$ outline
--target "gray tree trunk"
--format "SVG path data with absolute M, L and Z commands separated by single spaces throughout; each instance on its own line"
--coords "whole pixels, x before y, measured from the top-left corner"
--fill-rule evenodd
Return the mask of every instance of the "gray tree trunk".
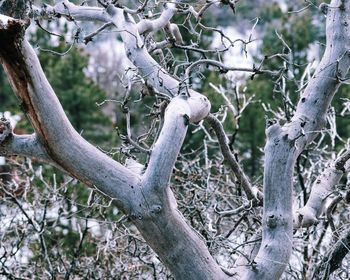
M 171 99 L 166 111 L 164 125 L 151 153 L 149 164 L 143 174 L 136 173 L 110 158 L 83 139 L 71 126 L 56 96 L 42 70 L 36 54 L 24 36 L 27 22 L 0 15 L 0 58 L 14 91 L 25 109 L 35 131 L 35 135 L 20 136 L 14 135 L 9 127 L 4 130 L 0 148 L 0 154 L 5 155 L 20 154 L 38 159 L 59 167 L 72 176 L 112 198 L 117 206 L 129 216 L 147 242 L 159 256 L 177 279 L 225 279 L 229 278 L 244 279 L 279 279 L 288 264 L 292 249 L 293 214 L 292 209 L 292 181 L 295 162 L 298 156 L 324 125 L 326 112 L 332 99 L 349 68 L 349 23 L 350 1 L 332 0 L 327 15 L 327 47 L 323 58 L 314 76 L 302 94 L 292 121 L 282 126 L 277 122 L 270 123 L 266 133 L 267 141 L 265 148 L 264 177 L 264 207 L 262 241 L 259 251 L 251 264 L 236 268 L 234 277 L 224 273 L 210 254 L 202 238 L 186 222 L 178 210 L 173 194 L 168 185 L 175 162 L 186 134 L 188 122 L 198 122 L 207 116 L 210 110 L 210 103 L 205 96 L 192 90 L 187 91 L 180 83 L 159 66 L 146 50 L 140 33 L 164 27 L 176 11 L 175 5 L 170 3 L 157 21 L 142 21 L 136 24 L 130 15 L 120 9 L 110 5 L 107 9 L 78 6 L 66 1 L 56 1 L 55 12 L 80 20 L 95 20 L 113 24 L 121 30 L 128 30 L 121 33 L 129 59 L 146 78 L 148 83 Z M 16 14 L 9 15 L 22 18 Z

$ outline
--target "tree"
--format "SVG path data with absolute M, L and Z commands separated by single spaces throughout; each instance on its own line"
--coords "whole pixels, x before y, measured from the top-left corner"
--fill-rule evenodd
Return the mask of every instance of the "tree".
M 298 158 L 307 146 L 311 144 L 326 123 L 327 111 L 340 85 L 345 82 L 350 62 L 348 50 L 349 44 L 348 15 L 350 8 L 350 2 L 346 0 L 334 0 L 328 5 L 323 3 L 319 9 L 327 15 L 325 52 L 321 61 L 310 79 L 297 90 L 301 92 L 291 116 L 282 122 L 278 119 L 268 119 L 264 152 L 263 193 L 251 183 L 230 147 L 228 139 L 220 120 L 210 112 L 210 100 L 190 87 L 196 88 L 198 77 L 192 73 L 202 65 L 217 69 L 221 72 L 236 71 L 248 72 L 254 77 L 258 75 L 273 75 L 278 80 L 290 78 L 291 74 L 284 65 L 278 70 L 266 68 L 265 62 L 277 57 L 284 61 L 289 60 L 284 53 L 267 55 L 258 66 L 248 68 L 227 66 L 219 61 L 221 53 L 235 44 L 221 30 L 201 24 L 201 19 L 214 2 L 210 1 L 195 7 L 188 1 L 167 2 L 161 10 L 160 16 L 153 19 L 146 18 L 142 12 L 147 8 L 148 1 L 135 9 L 127 8 L 116 1 L 102 2 L 100 7 L 78 6 L 66 0 L 56 2 L 55 6 L 35 7 L 28 11 L 31 18 L 37 19 L 63 17 L 75 23 L 82 21 L 98 21 L 104 24 L 95 32 L 83 38 L 88 41 L 106 28 L 116 28 L 125 46 L 127 56 L 140 74 L 129 77 L 128 91 L 133 83 L 143 81 L 148 95 L 154 95 L 157 101 L 160 130 L 152 135 L 154 141 L 149 151 L 141 141 L 133 141 L 129 129 L 127 137 L 130 144 L 147 155 L 139 160 L 144 164 L 132 161 L 123 165 L 90 144 L 73 128 L 43 72 L 35 52 L 24 36 L 27 25 L 22 1 L 9 1 L 2 5 L 0 17 L 0 53 L 1 61 L 12 87 L 35 130 L 33 135 L 15 135 L 7 121 L 3 119 L 0 125 L 1 154 L 6 156 L 21 155 L 53 165 L 92 188 L 96 188 L 105 195 L 132 221 L 145 240 L 171 272 L 176 279 L 279 279 L 285 270 L 291 258 L 293 246 L 293 228 L 303 227 L 308 228 L 316 224 L 323 213 L 331 221 L 332 212 L 339 201 L 333 200 L 330 207 L 325 208 L 326 199 L 330 196 L 348 168 L 349 153 L 348 149 L 326 167 L 315 180 L 307 202 L 293 213 L 293 192 L 294 168 Z M 176 200 L 170 186 L 170 181 L 175 165 L 175 178 L 186 186 L 185 178 L 176 178 L 179 168 L 185 175 L 186 165 L 191 167 L 187 177 L 195 174 L 196 162 L 176 162 L 189 125 L 198 123 L 203 132 L 210 134 L 202 123 L 204 118 L 215 132 L 223 156 L 243 191 L 246 201 L 240 208 L 226 211 L 216 210 L 222 217 L 263 206 L 263 212 L 261 225 L 262 237 L 254 236 L 246 245 L 234 268 L 230 270 L 221 268 L 211 254 L 201 236 L 191 228 L 177 209 Z M 220 33 L 224 46 L 222 50 L 205 50 L 183 41 L 179 27 L 170 21 L 176 13 L 186 14 L 184 26 L 199 38 L 209 31 Z M 332 262 L 330 269 L 320 261 L 320 268 L 314 277 L 326 277 L 337 268 L 345 256 L 342 243 L 338 243 L 324 262 Z M 164 47 L 175 47 L 186 52 L 196 52 L 202 56 L 187 56 L 190 60 L 177 65 L 165 64 Z M 149 33 L 164 30 L 165 40 L 157 43 Z M 207 173 L 219 174 L 225 168 L 217 164 L 218 171 L 208 167 Z M 220 1 L 235 11 L 237 1 Z M 121 105 L 128 116 L 127 97 Z M 213 151 L 210 145 L 205 156 L 206 162 Z M 159 64 L 150 54 L 159 54 Z M 141 19 L 136 24 L 134 15 L 139 15 Z M 228 107 L 235 111 L 229 101 L 225 99 Z M 319 154 L 322 150 L 318 145 L 314 148 Z M 183 75 L 177 80 L 178 71 L 183 71 Z M 280 37 L 281 42 L 287 47 L 287 43 Z M 343 240 L 347 245 L 348 235 Z M 244 46 L 250 42 L 243 41 Z
M 42 66 L 48 79 L 53 87 L 73 127 L 87 139 L 97 145 L 102 145 L 111 140 L 112 137 L 109 131 L 112 125 L 110 120 L 105 114 L 101 113 L 97 105 L 106 99 L 106 95 L 84 72 L 88 65 L 88 56 L 83 54 L 82 50 L 74 48 L 64 56 L 55 55 L 55 53 L 64 53 L 66 47 L 64 42 L 64 38 L 60 38 L 58 45 L 54 47 L 50 46 L 50 36 L 40 28 L 34 36 L 32 40 L 44 50 L 50 49 L 51 52 L 47 51 L 41 51 L 39 57 Z

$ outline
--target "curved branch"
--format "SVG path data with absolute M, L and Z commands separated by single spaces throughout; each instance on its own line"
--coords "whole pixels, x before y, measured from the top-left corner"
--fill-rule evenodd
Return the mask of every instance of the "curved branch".
M 147 170 L 144 175 L 144 181 L 149 185 L 154 187 L 165 186 L 167 185 L 179 151 L 187 130 L 187 126 L 189 122 L 197 122 L 207 116 L 210 110 L 210 103 L 206 97 L 196 92 L 192 91 L 192 95 L 190 98 L 181 95 L 173 98 L 166 111 L 164 124 L 159 138 L 153 148 Z M 138 32 L 136 24 L 131 17 L 122 10 L 111 5 L 107 7 L 107 11 L 116 27 L 123 30 L 127 30 L 129 32 L 122 32 L 121 35 L 129 58 L 132 62 L 144 76 L 148 84 L 163 93 L 173 96 L 178 95 L 180 84 L 150 56 L 147 50 L 143 44 L 143 41 Z
M 152 149 L 149 162 L 146 170 L 142 177 L 143 194 L 147 197 L 147 211 L 146 215 L 134 220 L 136 225 L 146 240 L 173 273 L 176 279 L 223 279 L 227 277 L 210 254 L 204 242 L 194 230 L 188 225 L 177 209 L 177 205 L 168 183 L 177 157 L 183 142 L 189 122 L 198 122 L 208 115 L 210 108 L 210 103 L 206 97 L 192 90 L 190 98 L 181 93 L 180 83 L 159 65 L 148 53 L 139 34 L 134 19 L 122 10 L 111 5 L 107 7 L 107 11 L 116 27 L 127 32 L 122 32 L 121 35 L 128 57 L 144 77 L 148 84 L 156 90 L 173 98 L 167 108 L 164 117 L 164 123 L 159 136 Z
M 109 4 L 107 11 L 116 27 L 127 32 L 121 32 L 121 36 L 124 43 L 127 55 L 130 61 L 136 66 L 139 71 L 147 81 L 147 83 L 153 87 L 158 91 L 172 97 L 185 93 L 180 82 L 173 77 L 164 69 L 151 57 L 143 43 L 142 39 L 138 32 L 135 21 L 129 15 L 124 13 L 122 9 L 116 8 Z M 210 103 L 206 97 L 196 91 L 190 90 L 190 94 L 191 98 L 186 99 L 187 104 L 190 108 L 190 112 L 188 115 L 190 122 L 198 122 L 208 115 L 210 108 Z
M 154 32 L 166 26 L 174 15 L 177 10 L 175 4 L 171 3 L 165 4 L 165 8 L 161 14 L 157 19 L 152 20 L 146 19 L 141 21 L 136 24 L 138 32 L 142 35 L 142 34 L 150 32 Z
M 28 42 L 23 37 L 26 23 L 22 21 L 0 16 L 0 58 L 14 91 L 22 104 L 33 126 L 41 145 L 45 148 L 46 152 L 55 163 L 75 177 L 90 186 L 94 185 L 104 193 L 114 198 L 118 206 L 129 214 L 134 202 L 143 199 L 138 186 L 139 177 L 128 169 L 107 156 L 83 139 L 73 128 L 67 118 L 57 98 L 43 72 L 35 52 Z
M 256 203 L 262 202 L 263 195 L 259 190 L 255 191 L 248 178 L 239 164 L 232 153 L 228 145 L 229 141 L 224 131 L 224 129 L 220 121 L 216 117 L 211 114 L 209 114 L 206 119 L 215 132 L 216 136 L 217 136 L 221 151 L 226 161 L 227 161 L 233 172 L 242 186 L 249 200 L 253 200 Z
M 305 206 L 297 210 L 294 216 L 294 227 L 309 227 L 313 225 L 318 222 L 318 218 L 322 215 L 325 209 L 324 207 L 326 202 L 327 197 L 334 191 L 334 189 L 339 182 L 345 172 L 347 172 L 349 168 L 346 164 L 350 157 L 350 151 L 347 151 L 333 162 L 318 176 L 313 185 L 310 196 Z
M 0 144 L 0 156 L 11 156 L 16 155 L 28 157 L 33 159 L 53 165 L 57 165 L 50 157 L 45 149 L 38 140 L 35 134 L 29 135 L 20 135 L 12 134 L 8 139 Z
M 54 16 L 63 16 L 70 20 L 93 21 L 109 22 L 110 21 L 109 17 L 104 8 L 95 7 L 87 6 L 78 6 L 74 4 L 67 0 L 60 1 L 55 1 L 57 2 L 54 6 L 46 5 L 42 8 L 40 8 L 33 6 L 32 16 L 35 18 L 50 18 Z
M 148 53 L 137 30 L 135 22 L 132 17 L 119 8 L 109 5 L 107 11 L 115 26 L 120 30 L 124 30 L 121 35 L 129 58 L 144 76 L 148 84 L 160 92 L 173 98 L 166 110 L 164 124 L 159 137 L 152 151 L 147 169 L 142 177 L 109 158 L 84 141 L 70 126 L 58 101 L 40 69 L 35 54 L 27 42 L 17 42 L 19 47 L 14 47 L 13 43 L 8 47 L 16 51 L 13 57 L 8 56 L 6 52 L 1 53 L 1 47 L 16 40 L 7 40 L 5 32 L 2 41 L 0 33 L 0 53 L 18 96 L 28 108 L 28 113 L 41 141 L 52 158 L 66 169 L 74 171 L 74 175 L 81 181 L 95 184 L 104 192 L 115 198 L 119 207 L 126 211 L 145 239 L 171 271 L 177 279 L 193 279 L 204 280 L 228 278 L 220 268 L 210 254 L 206 245 L 201 238 L 185 221 L 183 217 L 176 208 L 176 202 L 168 184 L 171 173 L 187 129 L 188 123 L 200 121 L 209 113 L 210 104 L 207 98 L 193 90 L 190 98 L 179 94 L 179 82 L 162 69 Z M 74 17 L 85 19 L 89 17 L 75 13 Z M 17 77 L 23 73 L 24 80 Z M 29 65 L 34 66 L 29 72 Z M 76 13 L 80 9 L 74 7 Z M 15 66 L 21 64 L 21 69 Z
M 348 25 L 349 20 L 350 0 L 333 0 L 330 5 L 335 8 L 329 10 L 327 15 L 326 30 L 327 43 L 324 55 L 314 75 L 308 84 L 299 101 L 295 114 L 290 122 L 281 127 L 278 123 L 270 123 L 267 133 L 267 142 L 265 148 L 264 177 L 264 203 L 263 226 L 263 238 L 259 252 L 255 259 L 255 267 L 238 268 L 237 271 L 242 279 L 279 279 L 288 263 L 292 252 L 292 236 L 293 224 L 292 201 L 293 171 L 296 160 L 305 147 L 309 143 L 316 137 L 317 133 L 325 124 L 327 110 L 342 80 L 347 73 L 350 63 L 350 31 Z
M 57 13 L 65 16 L 69 19 L 88 21 L 95 20 L 109 23 L 112 22 L 121 32 L 121 36 L 124 43 L 127 55 L 130 61 L 136 66 L 148 83 L 158 91 L 163 93 L 170 97 L 173 97 L 184 91 L 179 81 L 174 78 L 151 57 L 144 45 L 138 29 L 138 24 L 136 24 L 133 18 L 122 9 L 109 5 L 106 9 L 94 7 L 78 6 L 71 3 L 67 0 L 61 1 L 53 7 L 49 6 L 43 11 L 39 9 L 34 13 L 48 16 Z M 208 113 L 209 102 L 206 97 L 190 89 L 190 94 L 194 96 L 195 101 L 189 98 L 188 103 L 191 107 L 190 122 L 197 122 L 204 118 Z M 170 8 L 163 10 L 168 17 L 176 11 L 175 7 L 173 3 L 166 4 Z M 199 100 L 202 103 L 197 110 Z M 165 26 L 168 23 L 164 22 Z

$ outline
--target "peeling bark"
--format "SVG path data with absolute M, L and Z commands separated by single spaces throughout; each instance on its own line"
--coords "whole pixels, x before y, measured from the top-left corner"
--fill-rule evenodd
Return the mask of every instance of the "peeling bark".
M 0 56 L 2 64 L 9 78 L 12 87 L 30 120 L 35 131 L 39 142 L 44 147 L 46 152 L 54 162 L 72 175 L 90 186 L 94 185 L 100 188 L 102 192 L 116 199 L 117 205 L 126 212 L 130 207 L 130 198 L 135 191 L 130 191 L 130 186 L 138 184 L 138 177 L 122 165 L 114 161 L 84 140 L 73 128 L 69 122 L 57 98 L 42 71 L 40 64 L 34 51 L 27 41 L 23 37 L 26 23 L 22 21 L 8 20 L 6 24 L 0 24 Z M 97 171 L 102 176 L 95 176 Z M 120 175 L 114 173 L 120 170 Z
M 187 130 L 188 122 L 197 122 L 207 115 L 210 109 L 210 104 L 205 97 L 193 91 L 191 97 L 181 95 L 173 98 L 166 111 L 164 124 L 159 138 L 153 147 L 148 167 L 141 177 L 107 156 L 85 141 L 72 127 L 51 87 L 47 81 L 34 51 L 27 41 L 23 37 L 25 23 L 11 19 L 7 23 L 2 16 L 0 27 L 0 53 L 1 61 L 11 82 L 12 87 L 25 108 L 35 130 L 40 145 L 44 150 L 43 154 L 47 154 L 54 162 L 72 175 L 89 186 L 94 186 L 114 200 L 117 206 L 127 214 L 137 227 L 145 239 L 168 267 L 177 279 L 227 279 L 228 277 L 217 264 L 210 254 L 202 238 L 185 221 L 177 209 L 175 200 L 168 184 L 172 170 Z M 180 83 L 173 78 L 158 66 L 134 37 L 128 33 L 123 38 L 127 48 L 131 47 L 131 58 L 135 57 L 134 61 L 143 63 L 144 67 L 137 65 L 143 73 L 149 69 L 149 77 L 153 78 L 153 86 L 164 91 L 164 87 L 157 81 L 159 70 L 164 71 L 163 76 L 165 84 L 170 86 L 174 96 Z M 125 25 L 130 24 L 131 29 L 135 24 L 123 15 L 122 19 L 114 18 L 117 24 Z M 10 153 L 10 147 L 4 147 L 4 153 Z M 99 15 L 104 14 L 101 10 L 97 10 Z

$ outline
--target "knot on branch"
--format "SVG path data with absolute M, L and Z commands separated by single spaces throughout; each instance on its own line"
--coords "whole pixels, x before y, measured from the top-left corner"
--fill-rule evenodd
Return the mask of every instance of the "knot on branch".
M 190 117 L 186 114 L 183 115 L 184 119 L 184 123 L 187 127 L 190 123 Z
M 325 3 L 321 3 L 319 6 L 319 11 L 325 15 L 327 15 L 329 7 L 329 5 Z
M 277 227 L 284 226 L 288 223 L 286 221 L 289 219 L 286 219 L 284 215 L 281 213 L 275 212 L 271 212 L 266 214 L 266 219 L 265 217 L 266 225 L 271 229 L 273 229 Z
M 347 172 L 346 171 L 345 166 L 344 168 L 345 162 L 341 161 L 337 161 L 335 164 L 335 167 L 336 171 L 343 173 Z
M 279 135 L 281 132 L 281 127 L 277 120 L 275 119 L 267 119 L 266 122 L 266 134 L 268 138 L 274 137 Z
M 5 118 L 1 118 L 0 121 L 0 143 L 4 142 L 7 139 L 12 136 L 12 127 L 10 123 L 10 121 Z
M 141 213 L 133 212 L 129 215 L 129 219 L 132 221 L 138 220 L 142 220 L 144 218 L 142 214 Z
M 187 100 L 189 106 L 191 111 L 191 113 L 189 117 L 189 122 L 193 123 L 197 123 L 204 119 L 209 114 L 211 106 L 211 104 L 207 97 L 203 95 L 197 93 L 191 92 L 191 96 Z
M 272 215 L 268 215 L 267 220 L 267 224 L 269 228 L 275 228 L 277 225 L 277 219 L 275 215 L 271 214 Z
M 277 120 L 275 119 L 266 119 L 266 127 L 268 128 L 272 126 L 277 123 Z
M 162 210 L 162 206 L 158 204 L 154 204 L 156 205 L 152 205 L 150 208 L 150 212 L 153 214 L 159 214 Z

